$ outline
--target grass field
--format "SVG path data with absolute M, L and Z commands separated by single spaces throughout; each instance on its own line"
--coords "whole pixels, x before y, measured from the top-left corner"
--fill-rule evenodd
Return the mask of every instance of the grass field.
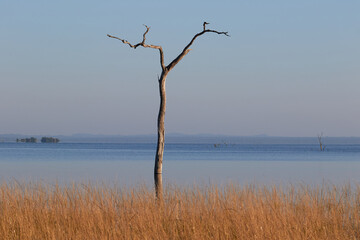
M 171 186 L 166 187 L 162 201 L 157 201 L 152 190 L 140 187 L 135 189 L 101 185 L 81 184 L 64 187 L 41 184 L 21 184 L 14 182 L 1 185 L 0 190 L 0 239 L 165 239 L 360 239 L 360 188 L 325 186 L 314 188 L 306 186 L 270 187 L 229 185 L 219 188 L 215 186 L 186 188 Z

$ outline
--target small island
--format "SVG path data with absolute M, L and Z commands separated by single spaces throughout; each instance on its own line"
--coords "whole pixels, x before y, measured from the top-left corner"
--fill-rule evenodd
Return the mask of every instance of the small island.
M 57 138 L 49 137 L 42 137 L 41 139 L 41 143 L 57 143 L 61 141 Z

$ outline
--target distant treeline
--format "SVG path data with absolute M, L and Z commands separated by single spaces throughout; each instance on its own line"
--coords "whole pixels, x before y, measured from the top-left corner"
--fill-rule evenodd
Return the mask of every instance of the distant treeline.
M 57 143 L 61 141 L 57 138 L 49 137 L 42 137 L 40 141 L 42 142 L 40 143 Z M 17 137 L 16 142 L 31 143 L 37 143 L 37 138 L 32 137 L 30 138 L 26 138 L 18 139 Z

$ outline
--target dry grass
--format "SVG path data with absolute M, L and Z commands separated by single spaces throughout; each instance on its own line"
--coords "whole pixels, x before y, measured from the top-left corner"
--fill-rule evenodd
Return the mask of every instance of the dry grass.
M 0 239 L 160 239 L 360 239 L 360 189 L 351 190 L 348 185 L 341 188 L 325 186 L 314 188 L 305 186 L 289 187 L 283 190 L 279 187 L 264 187 L 248 186 L 244 187 L 229 185 L 225 187 L 189 188 L 183 189 L 171 186 L 164 190 L 163 203 L 156 202 L 153 191 L 145 188 L 129 189 L 121 189 L 116 187 L 96 186 L 90 184 L 61 187 L 41 184 L 28 184 L 8 183 L 0 186 Z

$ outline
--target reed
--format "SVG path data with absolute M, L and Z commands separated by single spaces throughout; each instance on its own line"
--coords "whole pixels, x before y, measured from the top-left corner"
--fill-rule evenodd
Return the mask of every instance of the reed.
M 77 184 L 64 186 L 35 183 L 20 184 L 15 182 L 0 185 L 0 239 L 168 239 L 360 239 L 360 188 L 328 186 L 312 187 L 306 186 L 272 187 L 227 185 L 223 187 L 214 186 L 185 188 L 170 186 L 165 187 L 163 202 L 156 201 L 153 190 L 145 187 L 125 188 L 114 186 L 86 184 Z

